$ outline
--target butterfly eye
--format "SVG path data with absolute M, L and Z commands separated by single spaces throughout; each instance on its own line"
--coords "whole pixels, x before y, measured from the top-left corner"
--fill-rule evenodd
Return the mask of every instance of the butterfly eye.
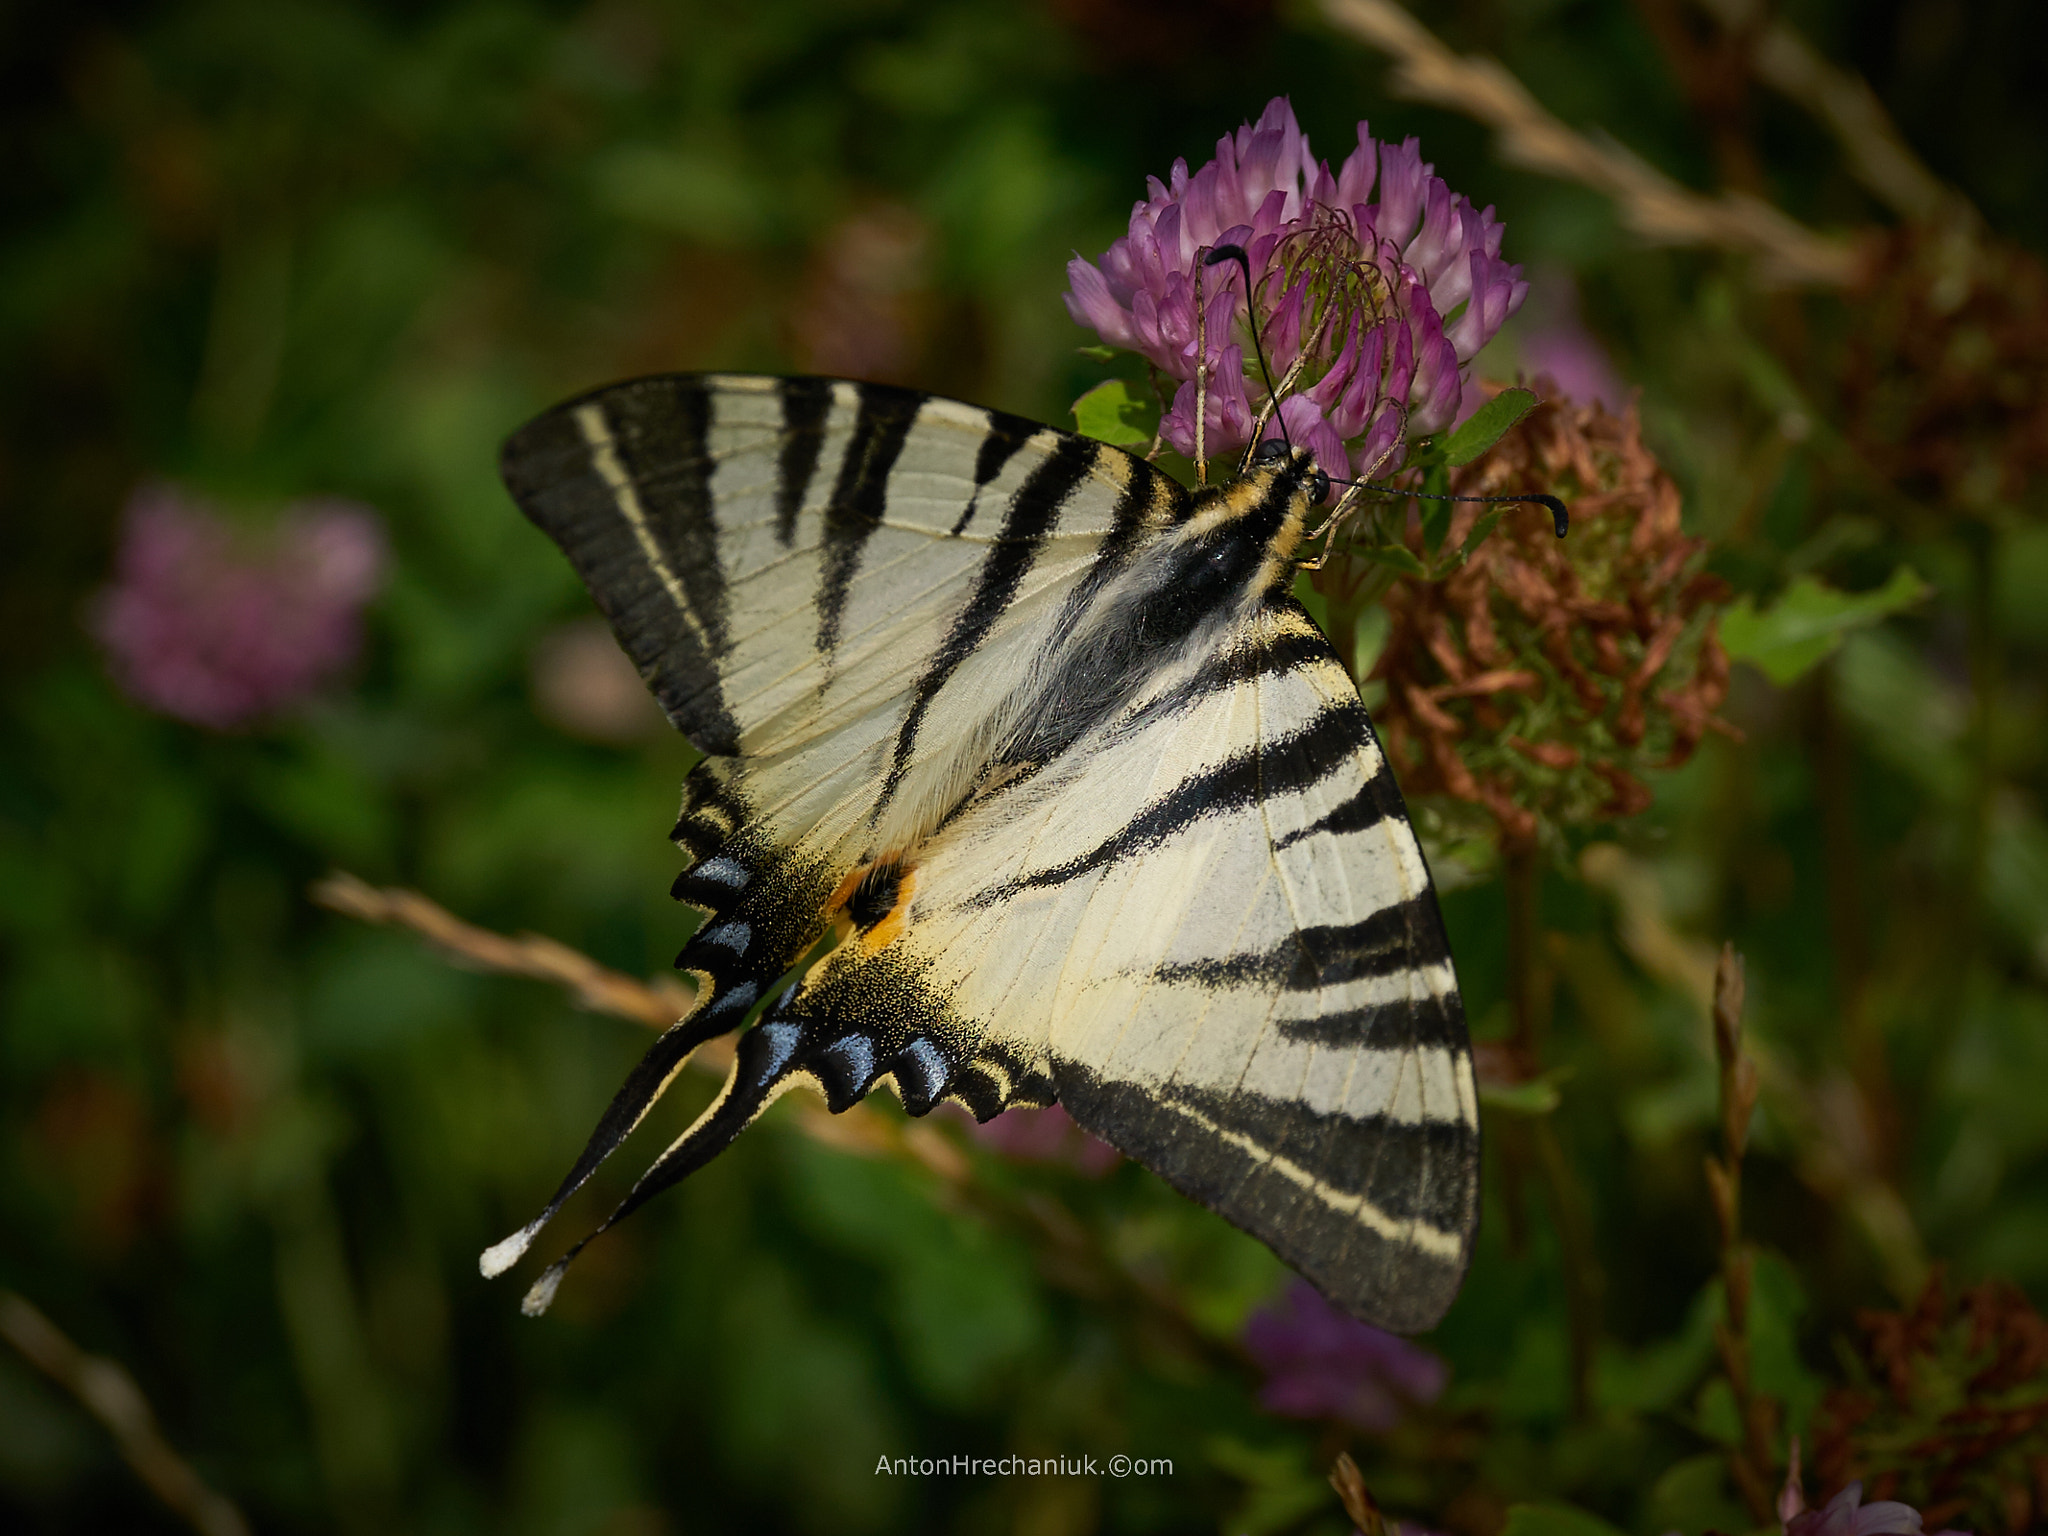
M 1329 495 L 1331 488 L 1330 477 L 1320 469 L 1316 469 L 1308 477 L 1305 484 L 1305 492 L 1311 506 L 1320 505 Z
M 1286 459 L 1290 451 L 1289 445 L 1283 438 L 1274 437 L 1261 440 L 1253 450 L 1252 462 L 1257 465 L 1273 465 Z

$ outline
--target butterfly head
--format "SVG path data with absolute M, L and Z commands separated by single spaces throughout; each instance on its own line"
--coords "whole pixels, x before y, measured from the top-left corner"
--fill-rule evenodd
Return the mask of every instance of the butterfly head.
M 1256 442 L 1246 459 L 1246 475 L 1260 469 L 1290 471 L 1299 477 L 1299 485 L 1311 506 L 1318 505 L 1329 497 L 1331 477 L 1316 463 L 1309 448 L 1295 446 L 1282 437 L 1268 437 Z

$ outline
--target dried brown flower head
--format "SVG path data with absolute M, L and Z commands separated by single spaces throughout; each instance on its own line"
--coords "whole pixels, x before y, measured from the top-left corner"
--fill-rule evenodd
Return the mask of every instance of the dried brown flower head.
M 1893 231 L 1874 247 L 1852 305 L 1853 322 L 1843 374 L 1843 417 L 1847 435 L 1866 459 L 1912 496 L 1969 511 L 2019 499 L 2048 462 L 2048 268 L 2033 254 L 2005 242 L 1967 238 L 1945 226 L 1908 226 Z
M 1992 1280 L 1952 1296 L 1938 1271 L 1911 1312 L 1864 1312 L 1858 1319 L 1866 1334 L 1856 1382 L 1830 1391 L 1814 1419 L 1815 1468 L 1824 1490 L 1832 1492 L 1859 1478 L 1872 1499 L 1900 1499 L 1922 1508 L 1929 1526 L 1960 1523 L 1982 1535 L 2025 1532 L 2048 1520 L 2048 1325 L 2016 1286 Z
M 1726 586 L 1701 570 L 1705 544 L 1681 531 L 1678 489 L 1642 441 L 1639 418 L 1561 399 L 1547 378 L 1535 390 L 1546 398 L 1488 452 L 1452 477 L 1457 494 L 1489 494 L 1540 488 L 1566 498 L 1572 510 L 1572 533 L 1560 542 L 1545 516 L 1514 508 L 1464 566 L 1439 583 L 1403 577 L 1384 596 L 1392 628 L 1373 675 L 1387 685 L 1376 721 L 1410 793 L 1441 794 L 1485 808 L 1510 844 L 1529 845 L 1545 822 L 1555 826 L 1637 815 L 1652 802 L 1640 771 L 1685 762 L 1708 729 L 1729 729 L 1714 714 L 1726 695 L 1729 665 L 1714 630 Z M 1457 548 L 1487 508 L 1457 503 L 1444 548 Z M 1420 550 L 1420 529 L 1410 526 L 1410 545 Z

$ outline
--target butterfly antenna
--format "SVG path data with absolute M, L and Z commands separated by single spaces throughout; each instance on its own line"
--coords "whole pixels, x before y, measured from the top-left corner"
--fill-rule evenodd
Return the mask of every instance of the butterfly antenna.
M 1241 245 L 1226 244 L 1213 247 L 1203 259 L 1204 266 L 1212 266 L 1227 261 L 1235 261 L 1244 276 L 1247 318 L 1255 353 L 1269 397 L 1273 404 L 1274 419 L 1279 425 L 1282 438 L 1292 452 L 1292 445 L 1284 419 L 1280 412 L 1278 395 L 1257 328 L 1256 312 L 1252 297 L 1252 281 L 1247 253 Z
M 1504 503 L 1541 505 L 1551 513 L 1556 537 L 1563 539 L 1568 535 L 1570 518 L 1568 505 L 1557 496 L 1546 493 L 1525 493 L 1482 496 L 1435 493 L 1401 487 L 1381 482 L 1332 479 L 1332 483 L 1350 486 L 1356 489 L 1379 492 L 1394 500 L 1413 498 L 1472 503 L 1495 504 Z

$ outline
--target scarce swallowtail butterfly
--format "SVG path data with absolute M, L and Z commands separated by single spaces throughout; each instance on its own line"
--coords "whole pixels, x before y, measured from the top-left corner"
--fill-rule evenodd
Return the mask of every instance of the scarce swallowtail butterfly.
M 1291 590 L 1305 525 L 1328 486 L 1303 450 L 1267 442 L 1232 483 L 1192 492 L 1124 450 L 1002 413 L 894 387 L 812 378 L 677 374 L 608 386 L 549 411 L 509 439 L 501 469 L 515 500 L 571 559 L 670 719 L 705 756 L 686 777 L 674 839 L 690 862 L 673 894 L 708 914 L 675 962 L 698 982 L 696 1002 L 633 1070 L 542 1215 L 483 1256 L 484 1273 L 500 1274 L 648 1111 L 695 1047 L 754 1018 L 720 1095 L 643 1175 L 606 1227 L 713 1158 L 783 1090 L 804 1082 L 840 1112 L 886 1081 L 914 1116 L 950 1098 L 984 1121 L 1009 1106 L 1062 1104 L 1079 1124 L 1254 1235 L 1358 1318 L 1400 1331 L 1431 1327 L 1453 1299 L 1472 1250 L 1480 1184 L 1475 1078 L 1451 957 L 1423 855 L 1355 685 Z M 844 939 L 765 1009 L 774 983 L 834 930 Z M 528 1292 L 526 1311 L 543 1310 L 578 1244 Z

